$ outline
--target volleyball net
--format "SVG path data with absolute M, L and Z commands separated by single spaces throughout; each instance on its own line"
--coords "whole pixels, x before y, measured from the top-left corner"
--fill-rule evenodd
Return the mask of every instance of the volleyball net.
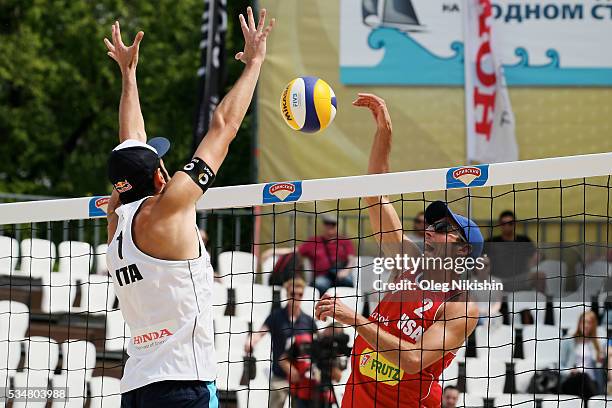
M 433 201 L 443 201 L 454 212 L 475 220 L 485 240 L 486 276 L 478 275 L 471 266 L 456 275 L 471 281 L 495 280 L 503 286 L 477 290 L 473 298 L 480 312 L 479 324 L 438 379 L 441 387 L 453 386 L 460 393 L 458 406 L 581 407 L 612 406 L 607 399 L 610 349 L 610 275 L 612 271 L 611 218 L 612 153 L 374 175 L 211 188 L 197 205 L 198 218 L 215 271 L 213 294 L 217 381 L 222 403 L 241 407 L 282 406 L 293 398 L 317 400 L 318 407 L 341 401 L 351 369 L 349 362 L 356 329 L 332 321 L 316 322 L 309 331 L 283 320 L 288 308 L 299 307 L 309 323 L 322 292 L 338 297 L 355 312 L 381 322 L 375 307 L 391 289 L 385 285 L 404 268 L 384 265 L 389 256 L 376 237 L 382 233 L 372 228 L 370 197 L 388 196 L 402 223 L 402 233 L 423 250 L 426 225 L 422 214 Z M 119 381 L 132 337 L 122 317 L 106 264 L 106 196 L 0 204 L 0 386 L 4 400 L 20 406 L 51 401 L 53 406 L 119 407 Z M 382 367 L 374 367 L 374 378 L 384 387 L 396 386 Z M 290 388 L 286 367 L 299 372 Z M 406 332 L 401 321 L 388 322 Z M 581 317 L 589 321 L 588 327 L 579 325 Z M 307 286 L 295 285 L 299 276 Z

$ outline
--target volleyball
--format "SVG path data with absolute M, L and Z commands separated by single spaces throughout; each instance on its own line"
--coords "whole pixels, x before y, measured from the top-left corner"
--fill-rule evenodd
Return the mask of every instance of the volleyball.
M 325 129 L 332 123 L 335 117 L 337 109 L 337 103 L 335 93 L 328 83 L 321 79 L 316 77 L 305 76 L 294 79 L 286 86 L 282 93 L 280 104 L 282 116 L 289 127 L 296 130 L 308 133 L 315 133 Z

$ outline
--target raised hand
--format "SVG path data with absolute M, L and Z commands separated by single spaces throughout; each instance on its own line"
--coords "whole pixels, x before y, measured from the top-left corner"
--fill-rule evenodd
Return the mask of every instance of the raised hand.
M 112 43 L 106 38 L 104 38 L 104 42 L 108 50 L 107 55 L 108 55 L 117 62 L 123 74 L 131 70 L 135 70 L 138 62 L 139 46 L 144 34 L 142 31 L 138 32 L 132 45 L 128 47 L 122 41 L 119 22 L 117 20 L 112 27 Z
M 359 93 L 357 99 L 353 103 L 354 106 L 359 107 L 366 107 L 371 111 L 377 124 L 378 129 L 392 132 L 392 125 L 390 116 L 384 99 L 372 94 L 364 93 Z
M 265 59 L 266 53 L 266 41 L 269 34 L 272 30 L 276 19 L 271 20 L 267 27 L 265 26 L 266 14 L 266 9 L 262 9 L 260 13 L 258 25 L 256 27 L 252 7 L 247 7 L 247 16 L 248 22 L 246 21 L 244 16 L 240 14 L 239 18 L 245 42 L 244 51 L 238 52 L 235 56 L 236 60 L 239 60 L 246 64 L 257 62 L 261 63 Z

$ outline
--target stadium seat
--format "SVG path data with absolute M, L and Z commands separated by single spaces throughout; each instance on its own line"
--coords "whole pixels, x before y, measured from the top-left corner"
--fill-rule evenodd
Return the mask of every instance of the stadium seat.
M 221 390 L 236 390 L 240 388 L 240 381 L 243 371 L 244 344 L 248 335 L 248 322 L 237 317 L 225 316 L 220 318 L 216 318 L 214 322 L 215 328 L 215 348 L 217 364 L 217 388 Z
M 98 376 L 96 377 L 92 377 L 89 381 L 89 388 L 91 396 L 89 408 L 116 408 L 121 405 L 120 380 L 116 378 L 105 376 Z
M 529 326 L 529 324 L 523 324 L 523 314 L 527 311 L 533 319 L 534 323 L 537 322 L 539 316 L 543 322 L 544 321 L 546 306 L 546 295 L 533 291 L 518 291 L 516 292 L 504 293 L 508 303 L 508 311 L 510 315 L 509 325 L 515 328 L 525 326 Z
M 93 260 L 93 251 L 91 246 L 89 243 L 76 241 L 63 241 L 58 246 L 59 263 L 58 270 L 59 272 L 68 274 L 73 282 L 85 282 L 90 273 L 91 267 Z
M 21 266 L 19 270 L 15 270 L 14 273 L 16 275 L 34 278 L 39 278 L 52 272 L 56 257 L 56 248 L 54 243 L 48 240 L 33 238 L 35 239 L 23 239 L 20 244 Z
M 218 362 L 223 361 L 242 362 L 242 358 L 244 354 L 244 345 L 249 332 L 248 329 L 248 322 L 241 318 L 230 316 L 222 316 L 214 319 L 215 340 L 215 345 Z
M 244 345 L 248 335 L 248 322 L 237 317 L 225 316 L 224 317 L 215 319 L 215 351 L 217 355 L 217 388 L 221 390 L 228 390 L 232 391 L 240 388 L 240 381 L 243 369 Z
M 222 283 L 228 287 L 236 288 L 242 286 L 251 287 L 255 282 L 255 274 L 257 271 L 257 266 L 258 262 L 257 258 L 254 254 L 240 251 L 230 251 L 219 254 L 217 261 L 217 267 Z
M 273 287 L 259 284 L 253 284 L 250 286 L 240 286 L 235 289 L 236 299 L 236 311 L 235 316 L 247 321 L 252 321 L 254 329 L 259 329 L 272 310 L 273 291 Z
M 513 343 L 514 333 L 511 326 L 503 325 L 498 326 L 486 325 L 476 326 L 475 330 L 477 353 L 477 358 L 486 358 L 497 359 L 501 361 L 510 361 L 513 351 Z
M 479 408 L 483 407 L 483 397 L 478 395 L 470 394 L 459 394 L 457 402 L 457 408 Z
M 358 292 L 358 289 L 355 287 L 332 287 L 327 290 L 326 294 L 337 297 L 345 304 L 357 313 L 362 315 L 363 311 L 363 307 L 364 303 L 363 298 Z
M 540 262 L 532 271 L 537 271 L 545 274 L 546 278 L 546 293 L 554 297 L 558 298 L 565 293 L 567 277 L 567 264 L 561 260 L 555 259 L 549 259 Z
M 588 407 L 591 408 L 612 408 L 612 395 L 596 395 L 598 396 L 593 396 L 589 401 Z
M 443 372 L 439 380 L 441 387 L 443 388 L 449 385 L 456 386 L 458 381 L 458 361 L 456 358 Z
M 373 292 L 374 282 L 375 280 L 380 279 L 380 275 L 374 274 L 374 257 L 366 256 L 358 256 L 358 267 L 353 269 L 353 281 L 361 294 L 368 294 Z
M 0 275 L 11 275 L 15 270 L 18 260 L 18 251 L 19 246 L 17 241 L 13 238 L 5 236 L 0 236 Z
M 106 261 L 106 253 L 108 248 L 108 244 L 99 244 L 95 249 L 95 254 L 96 274 L 100 275 L 107 276 L 108 272 Z
M 576 291 L 569 296 L 568 300 L 574 301 L 581 301 L 590 302 L 592 298 L 597 296 L 601 291 L 605 289 L 607 281 L 612 275 L 612 263 L 602 260 L 598 260 L 587 264 L 583 271 L 581 264 L 577 265 L 575 273 L 576 279 L 578 279 L 578 287 Z
M 536 395 L 536 399 L 541 399 L 542 403 L 541 408 L 586 408 L 586 404 L 582 401 L 580 397 L 572 395 L 543 394 Z
M 61 344 L 62 356 L 62 363 L 61 374 L 55 375 L 52 381 L 54 388 L 61 387 L 68 387 L 68 402 L 53 401 L 52 408 L 67 407 L 82 407 L 85 401 L 87 394 L 87 383 L 91 379 L 96 363 L 96 350 L 94 344 L 86 341 L 69 339 Z
M 536 362 L 535 367 L 539 369 L 558 366 L 560 357 L 560 339 L 562 336 L 561 330 L 558 326 L 542 325 L 534 325 L 523 328 L 523 348 L 525 359 Z
M 59 347 L 55 340 L 46 337 L 32 336 L 24 342 L 25 348 L 25 354 L 24 371 L 16 373 L 14 377 L 14 381 L 15 387 L 28 387 L 26 388 L 39 387 L 46 388 L 49 382 L 54 376 L 54 371 L 58 363 L 59 355 Z M 15 401 L 12 407 L 45 407 L 46 402 L 37 403 L 32 401 L 24 402 Z
M 471 394 L 475 394 L 488 397 L 500 395 L 504 393 L 504 388 L 506 377 L 506 367 L 504 362 L 497 359 L 483 357 L 485 358 L 470 358 L 466 359 L 466 391 Z
M 250 408 L 265 407 L 269 406 L 270 393 L 268 389 L 253 389 L 250 387 L 243 387 L 236 392 L 237 401 L 237 408 Z
M 494 404 L 496 408 L 516 408 L 534 408 L 534 399 L 533 395 L 523 394 L 502 394 L 502 395 L 495 397 Z
M 52 272 L 42 275 L 42 287 L 41 310 L 45 313 L 65 313 L 70 312 L 76 298 L 77 292 L 77 288 L 69 273 L 63 272 Z
M 213 299 L 213 317 L 223 317 L 228 304 L 228 288 L 223 284 L 216 281 L 213 281 L 212 295 Z
M 559 316 L 559 321 L 558 325 L 563 328 L 567 328 L 571 334 L 575 330 L 578 325 L 579 318 L 584 312 L 589 311 L 591 307 L 590 304 L 587 304 L 579 302 L 561 302 L 559 311 L 555 314 Z M 556 301 L 555 308 L 559 308 L 559 303 Z
M 6 341 L 7 339 L 13 341 L 20 341 L 25 339 L 25 335 L 28 329 L 29 323 L 29 309 L 25 304 L 15 301 L 0 301 L 0 341 Z
M 118 309 L 109 311 L 106 315 L 106 324 L 105 347 L 105 351 L 116 352 L 122 352 L 126 350 L 128 344 L 131 339 L 131 336 L 129 327 L 124 320 L 120 310 Z
M 84 312 L 96 314 L 106 313 L 107 311 L 111 310 L 115 299 L 114 285 L 110 277 L 99 275 L 89 275 L 86 281 L 78 285 L 82 288 L 80 302 L 79 306 L 72 308 L 72 312 Z

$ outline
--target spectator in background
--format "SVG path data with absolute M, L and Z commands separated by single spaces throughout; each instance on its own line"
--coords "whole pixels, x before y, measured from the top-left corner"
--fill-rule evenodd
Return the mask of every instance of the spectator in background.
M 286 352 L 296 337 L 301 338 L 305 335 L 311 337 L 316 332 L 316 326 L 312 317 L 304 313 L 300 307 L 306 284 L 302 278 L 296 278 L 285 282 L 284 286 L 287 292 L 287 303 L 285 307 L 274 309 L 265 321 L 259 331 L 247 337 L 244 347 L 245 352 L 250 355 L 258 342 L 269 332 L 271 336 L 272 356 L 272 377 L 270 381 L 270 391 L 269 408 L 282 408 L 289 393 L 289 385 L 300 382 L 302 378 L 297 367 L 293 366 L 286 356 Z
M 603 392 L 603 374 L 600 368 L 605 356 L 604 342 L 597 338 L 597 327 L 598 323 L 596 314 L 589 310 L 581 315 L 575 332 L 572 337 L 562 339 L 560 360 L 561 390 L 562 394 L 576 395 L 586 400 Z
M 425 223 L 424 212 L 420 210 L 415 216 L 413 220 L 413 229 L 406 234 L 409 239 L 422 251 L 424 250 L 425 228 L 426 228 Z
M 452 385 L 449 385 L 444 388 L 442 396 L 442 408 L 456 408 L 458 402 L 459 396 L 459 392 L 458 388 Z
M 517 291 L 534 289 L 545 293 L 546 285 L 546 277 L 544 273 L 530 270 L 537 262 L 537 252 L 531 239 L 524 235 L 516 234 L 516 221 L 514 213 L 507 209 L 499 215 L 499 226 L 501 230 L 501 235 L 494 236 L 487 241 L 485 251 L 491 260 L 491 273 L 502 279 L 505 291 Z
M 330 287 L 341 286 L 352 287 L 354 284 L 351 270 L 357 266 L 357 260 L 354 247 L 351 241 L 338 235 L 338 229 L 336 217 L 330 214 L 323 214 L 322 218 L 323 222 L 323 233 L 318 236 L 312 237 L 298 247 L 298 251 L 301 256 L 306 257 L 310 260 L 314 271 L 314 285 L 322 296 Z

